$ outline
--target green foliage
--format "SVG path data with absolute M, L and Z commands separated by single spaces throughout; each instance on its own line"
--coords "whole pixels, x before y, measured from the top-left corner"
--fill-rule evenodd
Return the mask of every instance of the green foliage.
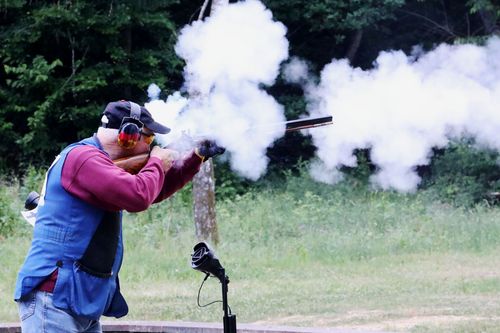
M 439 43 L 450 43 L 463 42 L 480 43 L 492 34 L 498 29 L 500 5 L 494 1 L 484 0 L 452 1 L 430 0 L 406 1 L 406 4 L 397 11 L 396 19 L 380 31 L 381 35 L 370 35 L 375 43 L 386 46 L 386 48 L 395 48 L 410 51 L 413 46 L 417 44 L 427 48 L 432 48 Z
M 29 68 L 26 64 L 20 64 L 16 67 L 12 67 L 6 64 L 4 68 L 6 74 L 12 74 L 18 78 L 16 80 L 8 79 L 6 81 L 7 86 L 15 89 L 19 88 L 22 89 L 29 88 L 38 89 L 42 88 L 49 78 L 50 75 L 57 66 L 61 66 L 62 62 L 58 59 L 54 60 L 50 65 L 42 56 L 36 56 L 33 60 Z
M 500 5 L 490 0 L 470 0 L 466 2 L 469 7 L 471 13 L 478 13 L 482 11 L 485 11 L 490 13 L 496 16 L 497 20 L 500 16 Z
M 351 45 L 353 33 L 364 30 L 375 30 L 386 21 L 395 18 L 395 10 L 404 4 L 404 0 L 381 0 L 359 1 L 325 0 L 308 1 L 304 0 L 263 1 L 272 11 L 275 17 L 286 25 L 289 29 L 288 39 L 291 41 L 291 53 L 307 59 L 320 67 L 329 62 L 334 58 L 341 58 L 345 57 Z
M 432 48 L 438 43 L 448 43 L 458 39 L 472 40 L 490 35 L 498 30 L 500 6 L 495 1 L 485 0 L 456 1 L 420 0 L 403 1 L 399 0 L 344 1 L 336 0 L 318 0 L 314 1 L 296 0 L 263 1 L 272 11 L 275 17 L 286 25 L 289 30 L 287 37 L 290 41 L 291 53 L 307 59 L 318 69 L 335 58 L 343 58 L 349 55 L 354 66 L 371 67 L 374 59 L 382 50 L 393 49 L 400 49 L 410 52 L 414 45 L 421 45 L 425 48 Z M 357 53 L 355 46 L 359 42 Z
M 452 202 L 458 205 L 463 205 L 468 206 L 488 199 L 488 193 L 500 190 L 500 156 L 498 152 L 492 150 L 479 148 L 468 141 L 460 141 L 452 144 L 441 153 L 434 157 L 431 164 L 431 175 L 425 182 L 425 187 L 431 186 L 441 200 Z
M 35 191 L 41 193 L 45 177 L 46 169 L 38 169 L 32 166 L 29 166 L 22 180 L 22 185 L 20 188 L 20 192 L 21 198 L 25 198 L 30 192 Z
M 145 89 L 153 81 L 168 92 L 181 75 L 182 63 L 176 56 L 173 49 L 177 28 L 170 17 L 169 10 L 178 0 L 145 2 L 123 1 L 118 3 L 105 1 L 51 1 L 47 2 L 31 1 L 19 1 L 0 4 L 2 19 L 0 26 L 1 43 L 0 52 L 0 82 L 0 135 L 9 139 L 9 145 L 3 145 L 0 149 L 0 169 L 22 169 L 30 164 L 48 164 L 60 148 L 67 144 L 90 134 L 98 124 L 100 113 L 107 102 L 120 99 L 146 100 Z
M 249 266 L 284 268 L 299 266 L 312 261 L 323 267 L 351 262 L 375 260 L 379 257 L 421 253 L 484 252 L 497 248 L 500 235 L 498 208 L 478 205 L 463 209 L 439 202 L 429 190 L 414 194 L 400 194 L 393 192 L 373 191 L 366 185 L 360 184 L 353 186 L 351 181 L 347 180 L 334 186 L 315 182 L 305 173 L 298 176 L 289 173 L 281 183 L 263 183 L 250 187 L 243 193 L 217 200 L 217 217 L 222 241 L 218 250 L 227 254 L 227 265 L 232 266 L 235 274 L 244 274 L 251 278 L 259 276 L 259 271 L 247 272 L 245 268 Z M 191 250 L 186 242 L 195 242 L 191 208 L 175 197 L 156 206 L 153 211 L 127 215 L 127 228 L 138 251 L 143 247 L 164 248 L 170 243 L 185 247 L 185 253 Z M 183 260 L 169 259 L 182 264 Z M 172 272 L 163 273 L 170 277 Z
M 36 191 L 40 194 L 43 185 L 45 174 L 45 170 L 40 169 L 30 166 L 26 171 L 21 181 L 15 178 L 8 178 L 4 176 L 0 181 L 0 239 L 4 237 L 19 236 L 31 232 L 32 228 L 29 224 L 25 222 L 20 213 L 24 208 L 24 202 L 28 194 L 32 191 Z
M 357 158 L 357 167 L 343 167 L 341 171 L 348 176 L 346 180 L 356 187 L 361 186 L 367 186 L 369 183 L 369 179 L 375 169 L 374 165 L 371 162 L 369 154 L 371 152 L 367 149 L 356 150 L 354 154 Z
M 217 198 L 222 200 L 234 198 L 236 196 L 241 195 L 247 191 L 251 186 L 251 182 L 241 177 L 235 173 L 230 169 L 230 165 L 226 162 L 221 162 L 217 160 L 215 164 L 215 176 L 216 184 L 215 189 Z
M 401 318 L 428 317 L 429 312 L 447 319 L 450 313 L 460 313 L 461 318 L 473 318 L 463 331 L 486 327 L 492 321 L 488 314 L 498 312 L 500 260 L 498 256 L 500 233 L 500 208 L 479 205 L 466 209 L 436 201 L 428 190 L 412 195 L 372 191 L 362 184 L 354 188 L 348 181 L 332 186 L 315 182 L 308 175 L 296 176 L 288 173 L 286 179 L 274 186 L 251 188 L 241 195 L 216 202 L 221 241 L 216 251 L 230 278 L 230 301 L 242 322 L 291 323 L 301 325 L 349 326 L 358 325 L 365 330 L 367 323 L 386 323 L 392 319 L 401 330 Z M 189 264 L 189 256 L 196 241 L 191 207 L 176 196 L 143 213 L 124 215 L 125 258 L 120 277 L 121 287 L 130 307 L 129 320 L 220 321 L 220 313 L 215 306 L 202 311 L 196 307 L 196 294 L 204 275 L 193 271 Z M 26 234 L 0 241 L 3 267 L 0 271 L 0 295 L 12 295 L 16 275 L 29 246 L 30 237 Z M 0 322 L 16 321 L 17 311 L 10 297 L 0 297 Z M 208 279 L 202 291 L 201 301 L 220 299 L 220 284 L 214 279 Z M 450 332 L 449 326 L 438 330 L 432 324 L 429 332 Z M 353 313 L 361 314 L 353 319 Z
M 345 31 L 362 29 L 378 23 L 389 18 L 394 18 L 394 10 L 404 5 L 405 1 L 401 0 L 382 0 L 356 1 L 323 0 L 319 1 L 311 1 L 306 5 L 305 18 L 312 23 L 312 30 L 318 30 L 329 29 L 341 32 Z
M 0 181 L 0 241 L 4 238 L 13 235 L 18 228 L 21 224 L 20 217 L 20 211 L 17 189 L 18 191 L 18 186 L 8 184 L 4 181 Z

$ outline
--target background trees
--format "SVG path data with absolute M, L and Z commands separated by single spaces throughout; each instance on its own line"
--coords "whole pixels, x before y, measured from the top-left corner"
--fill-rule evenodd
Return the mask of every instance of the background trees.
M 152 81 L 167 90 L 180 84 L 182 63 L 175 55 L 173 49 L 177 27 L 170 18 L 171 8 L 177 1 L 149 1 L 138 6 L 135 1 L 124 2 L 104 1 L 11 1 L 4 2 L 0 10 L 1 21 L 0 32 L 2 43 L 0 54 L 2 73 L 0 81 L 0 136 L 10 139 L 1 148 L 0 166 L 4 169 L 17 170 L 30 163 L 46 163 L 60 147 L 75 139 L 89 135 L 96 126 L 99 113 L 108 101 L 122 99 L 144 100 L 146 96 L 144 91 Z
M 98 115 L 108 101 L 128 98 L 143 102 L 148 98 L 145 89 L 153 81 L 167 94 L 181 87 L 183 62 L 175 54 L 173 48 L 178 30 L 198 17 L 203 1 L 181 0 L 137 1 L 33 1 L 11 0 L 0 3 L 0 138 L 0 171 L 22 173 L 28 165 L 46 165 L 62 146 L 92 133 L 98 124 Z M 440 0 L 381 0 L 359 1 L 323 0 L 264 0 L 265 5 L 272 10 L 275 18 L 287 26 L 291 54 L 306 59 L 316 73 L 333 58 L 348 58 L 353 66 L 369 68 L 380 50 L 401 49 L 408 51 L 417 43 L 427 48 L 442 42 L 450 43 L 468 41 L 481 42 L 485 37 L 498 32 L 500 19 L 500 5 L 490 0 L 470 0 L 463 2 Z M 313 154 L 314 149 L 309 143 L 309 138 L 293 132 L 279 141 L 267 152 L 271 159 L 271 169 L 293 168 L 301 160 L 308 160 Z M 279 80 L 269 91 L 285 106 L 287 117 L 293 118 L 304 111 L 303 93 L 300 88 L 288 85 Z M 232 179 L 227 174 L 224 179 Z

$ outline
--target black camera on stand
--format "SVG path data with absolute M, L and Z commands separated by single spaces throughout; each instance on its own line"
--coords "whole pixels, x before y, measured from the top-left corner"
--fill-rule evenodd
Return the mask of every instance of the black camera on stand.
M 221 265 L 218 259 L 206 243 L 201 242 L 193 247 L 194 252 L 191 256 L 191 265 L 193 269 L 200 271 L 206 274 L 205 280 L 211 275 L 218 278 L 222 285 L 222 299 L 224 315 L 223 320 L 223 325 L 224 333 L 237 333 L 236 324 L 236 315 L 231 314 L 227 299 L 228 286 L 229 280 L 225 273 L 225 269 Z

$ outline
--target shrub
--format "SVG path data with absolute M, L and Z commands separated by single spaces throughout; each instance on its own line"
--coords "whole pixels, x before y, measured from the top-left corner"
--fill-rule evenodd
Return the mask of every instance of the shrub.
M 22 185 L 20 189 L 20 195 L 22 200 L 24 200 L 28 194 L 32 191 L 37 191 L 35 192 L 41 193 L 45 177 L 46 169 L 38 169 L 32 166 L 27 168 L 22 181 Z
M 431 187 L 442 200 L 451 202 L 457 205 L 463 205 L 468 206 L 488 199 L 488 194 L 492 192 L 500 190 L 500 174 L 499 153 L 490 149 L 480 149 L 471 140 L 465 140 L 453 143 L 447 148 L 434 157 L 430 166 L 430 175 L 424 181 L 424 187 Z
M 238 176 L 235 172 L 231 170 L 229 164 L 226 162 L 215 162 L 215 176 L 216 184 L 215 189 L 217 198 L 220 199 L 232 198 L 236 196 L 244 193 L 251 187 L 252 183 L 248 180 L 242 177 Z
M 17 234 L 22 234 L 26 232 L 31 232 L 32 228 L 28 223 L 25 223 L 20 213 L 23 208 L 26 197 L 32 191 L 36 191 L 40 193 L 42 188 L 45 174 L 45 170 L 37 169 L 33 167 L 29 167 L 25 173 L 21 183 L 16 178 L 9 180 L 5 175 L 0 181 L 0 238 L 7 237 Z
M 20 204 L 18 199 L 18 188 L 17 183 L 13 184 L 8 184 L 4 181 L 0 181 L 0 239 L 6 237 L 11 236 L 14 232 L 20 225 L 21 220 L 21 216 L 19 212 L 19 208 Z

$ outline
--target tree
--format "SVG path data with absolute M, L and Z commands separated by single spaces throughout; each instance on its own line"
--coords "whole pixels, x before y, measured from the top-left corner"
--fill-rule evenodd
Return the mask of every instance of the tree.
M 477 13 L 480 17 L 484 28 L 483 33 L 487 35 L 495 33 L 498 34 L 500 33 L 500 28 L 499 23 L 500 17 L 500 4 L 494 4 L 493 1 L 487 0 L 470 0 L 466 3 L 470 9 L 470 13 L 474 14 Z
M 405 0 L 379 0 L 357 1 L 329 0 L 317 0 L 313 1 L 301 0 L 266 0 L 266 5 L 271 8 L 276 18 L 284 23 L 289 28 L 288 38 L 291 42 L 292 53 L 308 59 L 321 67 L 333 58 L 348 58 L 351 62 L 355 61 L 357 53 L 362 41 L 365 29 L 373 29 L 384 22 L 394 18 L 395 10 L 404 4 Z
M 215 205 L 215 187 L 214 166 L 212 161 L 210 158 L 208 161 L 204 162 L 199 172 L 193 179 L 193 206 L 196 235 L 199 240 L 209 240 L 216 245 L 219 241 L 219 238 L 217 225 Z M 221 7 L 230 3 L 226 0 L 212 0 L 210 10 L 212 14 Z M 204 17 L 205 10 L 210 0 L 205 0 L 200 12 L 198 20 Z
M 480 43 L 492 34 L 498 31 L 498 24 L 500 16 L 500 5 L 487 0 L 454 1 L 436 0 L 410 0 L 402 7 L 396 11 L 396 19 L 387 26 L 387 32 L 380 38 L 392 42 L 388 47 L 407 50 L 418 44 L 426 48 L 432 48 L 439 43 L 450 43 L 465 42 Z
M 2 41 L 0 48 L 0 124 L 0 137 L 9 138 L 10 145 L 1 145 L 0 169 L 21 169 L 27 164 L 43 164 L 49 162 L 60 149 L 68 143 L 88 135 L 99 125 L 99 115 L 108 101 L 123 99 L 143 100 L 147 98 L 144 88 L 154 81 L 166 91 L 177 88 L 181 79 L 182 62 L 174 53 L 176 25 L 170 20 L 169 9 L 178 0 L 140 2 L 134 1 L 22 1 L 4 1 L 0 6 L 0 37 Z

